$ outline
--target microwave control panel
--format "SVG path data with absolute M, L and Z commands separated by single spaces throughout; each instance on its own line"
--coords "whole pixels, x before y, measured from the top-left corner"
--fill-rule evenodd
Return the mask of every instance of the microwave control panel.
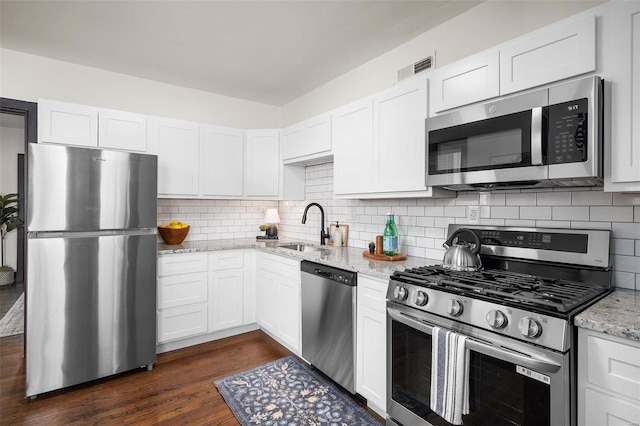
M 548 141 L 547 152 L 548 164 L 557 164 L 587 161 L 588 107 L 588 99 L 586 98 L 548 106 Z

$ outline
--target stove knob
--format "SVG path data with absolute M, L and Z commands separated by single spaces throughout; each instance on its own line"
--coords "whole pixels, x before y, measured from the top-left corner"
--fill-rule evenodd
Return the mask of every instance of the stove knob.
M 402 286 L 396 286 L 394 289 L 394 298 L 395 298 L 401 301 L 407 299 L 408 293 L 406 288 Z
M 428 295 L 423 291 L 419 291 L 416 293 L 415 304 L 418 306 L 425 306 L 428 302 Z
M 523 335 L 530 338 L 534 338 L 540 336 L 542 333 L 542 327 L 539 322 L 534 319 L 529 317 L 524 317 L 519 322 L 519 328 L 522 334 Z
M 448 308 L 448 313 L 453 316 L 455 317 L 460 316 L 463 312 L 463 306 L 461 302 L 457 300 L 451 299 Z
M 507 318 L 505 314 L 499 310 L 493 309 L 486 314 L 486 319 L 489 325 L 493 328 L 500 329 L 506 327 L 507 323 Z

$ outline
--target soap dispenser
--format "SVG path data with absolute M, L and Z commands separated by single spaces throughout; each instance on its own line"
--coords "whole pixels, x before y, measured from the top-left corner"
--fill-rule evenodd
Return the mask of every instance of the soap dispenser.
M 336 226 L 333 232 L 332 237 L 333 242 L 334 246 L 340 247 L 342 246 L 343 238 L 342 231 L 339 226 L 339 222 L 336 222 Z

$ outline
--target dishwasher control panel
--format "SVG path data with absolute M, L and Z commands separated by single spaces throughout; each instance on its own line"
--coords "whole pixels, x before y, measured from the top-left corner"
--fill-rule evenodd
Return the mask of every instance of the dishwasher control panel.
M 307 273 L 333 281 L 347 285 L 354 286 L 357 284 L 357 273 L 317 263 L 306 261 L 301 261 L 301 271 Z

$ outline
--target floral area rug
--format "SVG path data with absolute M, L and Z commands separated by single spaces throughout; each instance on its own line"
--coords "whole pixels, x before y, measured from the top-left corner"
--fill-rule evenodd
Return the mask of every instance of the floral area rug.
M 270 426 L 283 425 L 318 426 L 322 425 L 349 426 L 381 425 L 381 423 L 359 405 L 347 394 L 315 372 L 308 366 L 294 357 L 290 356 L 271 363 L 213 382 L 220 392 L 238 420 L 243 426 L 258 425 Z
M 0 337 L 6 337 L 24 333 L 24 294 L 23 292 L 7 313 L 0 321 Z

